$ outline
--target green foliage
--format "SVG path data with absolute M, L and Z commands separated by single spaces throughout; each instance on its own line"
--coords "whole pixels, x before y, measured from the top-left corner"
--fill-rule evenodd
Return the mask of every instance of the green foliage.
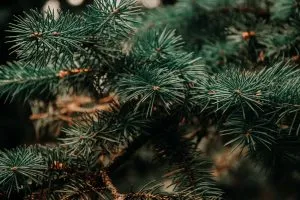
M 18 192 L 25 189 L 27 190 L 34 184 L 40 184 L 41 179 L 45 175 L 42 173 L 46 170 L 46 165 L 41 155 L 37 154 L 30 148 L 22 149 L 24 148 L 18 148 L 9 151 L 7 150 L 1 152 L 0 161 L 0 180 L 1 190 L 5 192 L 9 196 L 14 192 Z
M 231 71 L 231 70 L 224 73 L 221 73 L 216 76 L 211 78 L 204 83 L 209 83 L 209 86 L 204 86 L 205 88 L 209 88 L 209 91 L 201 90 L 206 92 L 198 97 L 203 99 L 202 95 L 205 95 L 208 100 L 216 107 L 215 111 L 221 110 L 221 111 L 225 112 L 233 107 L 239 106 L 236 109 L 242 109 L 244 117 L 245 115 L 245 109 L 249 108 L 257 115 L 261 108 L 261 99 L 258 93 L 262 91 L 265 92 L 263 83 L 258 80 L 252 75 L 237 71 Z
M 238 147 L 242 149 L 246 147 L 251 151 L 257 151 L 257 146 L 261 146 L 271 151 L 272 145 L 274 145 L 277 134 L 277 130 L 275 126 L 270 123 L 270 121 L 263 117 L 259 118 L 255 116 L 247 116 L 246 120 L 241 113 L 233 113 L 227 120 L 224 124 L 224 128 L 221 132 L 222 136 L 227 136 L 233 138 L 224 145 L 235 145 L 234 149 Z M 247 118 L 253 117 L 251 120 Z
M 95 125 L 95 129 L 99 131 L 101 136 L 103 133 L 103 139 L 105 139 L 104 135 L 110 136 L 112 141 L 114 137 L 115 138 L 119 139 L 115 142 L 125 143 L 124 139 L 129 141 L 131 137 L 135 137 L 142 133 L 143 134 L 148 134 L 144 131 L 148 127 L 149 120 L 145 119 L 140 113 L 136 113 L 129 111 L 132 107 L 129 103 L 129 105 L 124 104 L 119 108 L 112 107 L 112 111 L 108 112 L 107 111 L 99 112 L 98 118 L 104 120 L 99 120 Z
M 84 126 L 79 124 L 75 124 L 70 128 L 64 131 L 66 134 L 66 138 L 61 139 L 63 142 L 63 144 L 68 146 L 71 150 L 69 153 L 72 155 L 76 155 L 80 154 L 87 155 L 91 154 L 91 152 L 96 142 L 95 133 L 94 133 L 90 131 L 92 127 L 88 126 Z
M 16 43 L 12 47 L 17 53 L 20 59 L 26 62 L 33 62 L 39 67 L 43 66 L 50 62 L 54 63 L 58 59 L 63 55 L 65 58 L 72 59 L 74 51 L 82 51 L 82 43 L 87 35 L 88 31 L 85 27 L 83 18 L 69 13 L 60 13 L 56 20 L 54 11 L 49 10 L 43 14 L 36 10 L 31 10 L 30 12 L 25 14 L 25 17 L 17 17 L 15 23 L 11 24 L 11 28 L 9 32 L 15 34 L 15 35 L 9 37 L 11 42 Z
M 9 66 L 2 67 L 0 72 L 1 76 L 0 84 L 1 86 L 1 96 L 5 95 L 15 97 L 15 96 L 23 94 L 23 96 L 28 97 L 32 95 L 32 93 L 37 93 L 37 95 L 45 93 L 49 93 L 49 91 L 53 90 L 53 85 L 48 83 L 54 82 L 58 82 L 57 71 L 54 69 L 43 69 L 39 70 L 29 65 L 26 66 L 22 63 L 11 63 L 7 65 Z
M 82 79 L 84 79 L 80 73 L 73 73 L 67 69 L 59 69 L 58 67 L 50 66 L 46 68 L 38 68 L 32 64 L 26 64 L 23 62 L 15 62 L 13 63 L 8 63 L 7 66 L 0 67 L 0 95 L 3 96 L 5 95 L 7 99 L 12 99 L 18 96 L 24 98 L 24 102 L 30 98 L 35 98 L 41 96 L 41 95 L 48 99 L 52 94 L 56 95 L 59 91 L 58 88 L 61 86 L 67 87 L 71 83 L 78 82 L 82 82 Z
M 175 34 L 175 30 L 171 31 L 164 29 L 160 32 L 155 29 L 154 30 L 150 30 L 143 34 L 138 37 L 137 38 L 133 48 L 133 55 L 138 58 L 143 59 L 149 59 L 154 62 L 166 59 L 173 55 L 173 56 L 181 51 L 182 51 L 183 41 L 181 37 L 182 36 L 176 36 Z
M 295 5 L 298 3 L 297 0 L 278 0 L 277 2 L 276 0 L 272 10 L 273 16 L 271 16 L 275 19 L 279 19 L 284 20 L 289 18 L 292 14 L 294 12 L 298 9 L 297 8 Z
M 119 34 L 126 34 L 134 28 L 133 23 L 135 23 L 135 17 L 141 14 L 140 7 L 135 4 L 135 0 L 119 1 L 110 1 L 100 0 L 95 2 L 93 5 L 89 6 L 85 14 L 89 24 L 90 22 L 92 26 L 96 26 L 97 33 L 105 34 L 109 34 L 109 37 L 113 38 Z
M 99 111 L 96 116 L 96 120 L 93 118 L 88 117 L 83 122 L 75 124 L 72 126 L 63 130 L 66 134 L 66 138 L 61 138 L 62 146 L 67 147 L 67 151 L 70 155 L 87 157 L 98 153 L 94 150 L 97 149 L 98 152 L 103 151 L 108 151 L 116 146 L 120 145 L 124 145 L 141 134 L 146 134 L 145 129 L 147 125 L 148 120 L 144 119 L 140 114 L 136 113 L 128 112 L 128 106 L 124 105 L 119 109 L 112 107 L 113 111 Z
M 83 116 L 83 120 L 63 129 L 63 133 L 56 147 L 18 148 L 1 152 L 0 161 L 0 180 L 1 188 L 8 196 L 16 191 L 20 195 L 41 193 L 45 188 L 47 199 L 73 199 L 88 198 L 116 199 L 125 195 L 127 199 L 158 199 L 155 195 L 161 195 L 160 199 L 221 199 L 223 193 L 211 175 L 213 164 L 209 158 L 200 152 L 197 147 L 202 137 L 207 137 L 208 122 L 212 122 L 217 129 L 215 135 L 221 135 L 225 146 L 247 152 L 247 157 L 267 168 L 275 169 L 274 165 L 295 168 L 299 164 L 300 100 L 299 77 L 299 5 L 298 1 L 194 0 L 178 1 L 174 6 L 160 7 L 144 15 L 140 7 L 132 0 L 113 1 L 97 0 L 83 11 L 83 15 L 76 15 L 66 12 L 59 13 L 57 18 L 51 10 L 41 13 L 33 10 L 17 18 L 11 26 L 9 40 L 14 43 L 13 50 L 21 61 L 8 64 L 0 68 L 0 95 L 10 98 L 22 97 L 25 101 L 37 98 L 47 98 L 51 95 L 55 97 L 62 91 L 71 92 L 77 88 L 79 92 L 92 93 L 97 98 L 111 92 L 119 97 L 119 104 L 114 104 L 108 111 L 100 111 L 92 117 Z M 146 144 L 155 148 L 158 162 L 166 164 L 168 173 L 160 182 L 171 177 L 174 188 L 173 195 L 158 190 L 159 186 L 153 186 L 157 190 L 147 189 L 120 195 L 110 181 L 99 174 L 100 170 L 112 173 L 138 149 Z M 187 137 L 185 130 L 194 123 L 201 128 L 191 138 Z M 99 162 L 99 157 L 105 155 L 112 157 L 112 162 L 107 165 Z M 197 123 L 195 118 L 200 119 L 207 118 Z
M 118 93 L 123 101 L 131 101 L 139 98 L 135 110 L 137 110 L 143 102 L 147 101 L 148 107 L 146 113 L 147 116 L 152 114 L 155 105 L 155 101 L 158 105 L 161 104 L 167 113 L 172 105 L 173 104 L 180 104 L 183 102 L 184 94 L 183 79 L 181 79 L 176 71 L 172 72 L 168 70 L 163 68 L 159 69 L 152 69 L 150 74 L 150 67 L 144 67 L 137 71 L 135 75 L 128 75 L 119 81 L 118 89 Z

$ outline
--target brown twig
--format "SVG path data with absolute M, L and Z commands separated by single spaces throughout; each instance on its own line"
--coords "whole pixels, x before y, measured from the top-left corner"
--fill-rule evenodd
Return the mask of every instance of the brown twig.
M 138 198 L 144 199 L 161 200 L 170 200 L 175 199 L 175 196 L 164 195 L 160 194 L 156 194 L 146 193 L 139 192 L 137 193 L 133 193 L 125 194 L 125 199 Z
M 106 171 L 102 171 L 100 172 L 103 182 L 112 195 L 114 199 L 115 200 L 124 200 L 134 198 L 139 198 L 157 200 L 169 200 L 174 199 L 175 196 L 173 196 L 160 194 L 142 193 L 144 192 L 130 193 L 124 194 L 120 193 L 113 183 L 108 174 Z
M 123 194 L 119 193 L 118 189 L 116 188 L 112 182 L 112 181 L 108 175 L 109 174 L 105 171 L 100 171 L 103 182 L 108 190 L 109 190 L 112 195 L 114 199 L 115 200 L 125 200 L 125 197 L 127 197 Z
M 92 70 L 88 68 L 74 68 L 76 69 L 64 70 L 58 71 L 60 72 L 56 75 L 60 78 L 65 78 L 66 76 L 78 74 L 83 73 L 89 72 Z

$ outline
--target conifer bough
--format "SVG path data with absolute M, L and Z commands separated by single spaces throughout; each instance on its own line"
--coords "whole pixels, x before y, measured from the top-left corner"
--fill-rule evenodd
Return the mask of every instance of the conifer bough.
M 298 26 L 299 12 L 299 4 L 292 4 L 293 0 L 271 1 L 270 5 L 265 1 L 256 1 L 250 5 L 248 1 L 222 0 L 180 0 L 174 5 L 146 12 L 133 0 L 95 0 L 93 4 L 86 7 L 81 15 L 75 15 L 68 12 L 60 12 L 57 18 L 51 10 L 42 13 L 34 9 L 17 17 L 10 26 L 8 39 L 12 44 L 12 52 L 18 56 L 18 60 L 0 68 L 0 94 L 8 99 L 21 98 L 25 101 L 35 99 L 49 100 L 66 92 L 88 92 L 97 98 L 105 96 L 112 92 L 118 96 L 119 101 L 114 103 L 109 110 L 99 111 L 94 117 L 84 117 L 84 121 L 79 121 L 63 129 L 64 135 L 55 146 L 34 145 L 18 147 L 14 149 L 0 151 L 0 192 L 4 199 L 112 199 L 116 200 L 143 199 L 168 200 L 179 199 L 195 200 L 200 199 L 223 199 L 224 195 L 212 173 L 214 168 L 211 157 L 200 152 L 197 147 L 210 120 L 217 126 L 216 135 L 222 135 L 225 145 L 235 151 L 246 152 L 249 158 L 271 171 L 275 165 L 299 163 L 299 153 L 300 111 L 299 107 L 300 97 L 300 74 L 295 53 L 299 46 L 300 30 Z M 143 187 L 138 191 L 121 192 L 111 178 L 115 171 L 135 153 L 138 149 L 146 144 L 152 146 L 156 155 L 156 161 L 166 166 L 165 176 Z M 185 130 L 194 122 L 194 118 L 206 119 L 195 125 L 203 127 L 190 136 Z M 162 187 L 166 180 L 171 180 L 172 191 L 168 192 Z M 110 157 L 109 163 L 104 164 L 98 160 L 105 154 Z M 278 20 L 284 21 L 288 30 L 278 25 Z M 201 22 L 203 27 L 196 28 L 193 24 Z M 249 25 L 249 21 L 257 19 L 258 23 Z M 238 21 L 233 21 L 231 16 L 239 16 Z M 259 22 L 263 17 L 267 17 L 268 22 Z M 266 35 L 269 30 L 274 31 Z M 285 36 L 279 35 L 284 32 Z

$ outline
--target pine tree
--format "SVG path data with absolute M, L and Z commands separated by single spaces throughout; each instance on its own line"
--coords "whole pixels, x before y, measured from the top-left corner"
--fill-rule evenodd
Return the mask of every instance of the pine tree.
M 80 120 L 64 128 L 56 145 L 28 145 L 0 151 L 0 184 L 1 194 L 4 199 L 111 199 L 117 200 L 142 199 L 166 200 L 171 199 L 226 199 L 226 194 L 217 183 L 215 175 L 216 170 L 210 153 L 198 151 L 199 142 L 210 134 L 209 127 L 215 127 L 214 138 L 221 138 L 225 147 L 260 166 L 268 176 L 283 170 L 291 173 L 299 169 L 300 127 L 299 105 L 300 97 L 300 77 L 298 48 L 300 43 L 299 15 L 300 3 L 295 0 L 179 0 L 174 4 L 148 11 L 144 10 L 133 0 L 95 0 L 93 4 L 86 7 L 80 15 L 61 11 L 57 17 L 52 9 L 45 12 L 33 10 L 15 18 L 8 31 L 8 40 L 12 45 L 12 52 L 17 54 L 17 60 L 0 68 L 0 94 L 9 101 L 17 97 L 29 101 L 36 99 L 51 101 L 65 93 L 87 93 L 94 98 L 110 98 L 108 109 L 100 109 L 95 115 L 83 114 Z M 155 153 L 155 161 L 166 167 L 164 177 L 144 186 L 138 191 L 121 192 L 111 179 L 115 171 L 143 146 L 150 146 Z M 162 187 L 166 180 L 172 180 L 172 191 L 168 192 Z M 108 164 L 100 161 L 104 154 L 110 158 Z

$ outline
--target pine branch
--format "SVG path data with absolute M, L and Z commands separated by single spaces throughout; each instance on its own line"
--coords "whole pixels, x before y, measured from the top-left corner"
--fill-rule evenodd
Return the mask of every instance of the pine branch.
M 192 142 L 182 136 L 178 126 L 184 124 L 186 119 L 206 113 L 216 115 L 218 130 L 230 140 L 224 145 L 234 145 L 250 152 L 249 157 L 266 165 L 275 163 L 283 166 L 285 161 L 294 168 L 298 167 L 299 155 L 300 110 L 299 69 L 290 63 L 280 62 L 266 66 L 262 65 L 283 54 L 286 59 L 297 54 L 299 35 L 298 20 L 299 4 L 294 1 L 273 1 L 270 20 L 269 1 L 258 1 L 214 0 L 202 0 L 180 1 L 173 7 L 160 8 L 140 23 L 141 10 L 133 0 L 110 1 L 97 0 L 86 9 L 83 16 L 76 16 L 69 13 L 62 13 L 56 18 L 52 10 L 43 14 L 32 10 L 23 17 L 17 17 L 10 30 L 13 48 L 22 62 L 10 64 L 0 69 L 0 95 L 16 96 L 23 95 L 24 99 L 49 94 L 57 94 L 59 89 L 79 85 L 87 79 L 98 76 L 93 86 L 100 88 L 101 92 L 115 90 L 120 97 L 121 103 L 92 117 L 83 117 L 84 121 L 63 130 L 65 134 L 59 148 L 47 149 L 38 148 L 34 150 L 22 148 L 0 152 L 0 185 L 6 196 L 15 193 L 25 196 L 32 191 L 44 198 L 55 199 L 96 198 L 121 200 L 130 199 L 221 199 L 222 193 L 211 176 L 212 163 L 196 151 Z M 166 194 L 152 190 L 143 190 L 138 192 L 120 193 L 109 176 L 149 140 L 159 149 L 158 156 L 162 158 L 161 163 L 168 161 L 170 172 L 163 178 L 171 178 L 175 187 L 175 194 Z M 98 157 L 109 154 L 111 161 L 108 165 L 100 166 Z M 234 69 L 219 68 L 226 64 L 235 64 Z M 166 24 L 177 29 L 172 31 L 165 28 Z M 208 66 L 204 66 L 199 54 L 203 56 Z M 192 47 L 196 53 L 190 53 L 185 50 Z M 91 91 L 90 85 L 84 85 L 86 90 Z M 196 127 L 197 132 L 207 126 Z M 99 177 L 99 166 L 102 170 Z M 257 24 L 262 19 L 267 20 Z M 184 35 L 179 37 L 178 32 Z
M 230 145 L 234 146 L 232 151 L 238 148 L 243 149 L 245 148 L 251 152 L 249 153 L 254 153 L 254 151 L 260 150 L 264 147 L 270 151 L 275 143 L 275 139 L 278 135 L 277 128 L 273 122 L 269 120 L 265 116 L 258 118 L 255 116 L 249 116 L 245 119 L 243 119 L 242 113 L 233 113 L 227 120 L 223 125 L 224 127 L 220 132 L 224 138 L 228 137 L 230 138 L 225 144 L 225 146 Z
M 298 1 L 290 0 L 279 0 L 275 1 L 271 11 L 272 13 L 272 18 L 275 19 L 285 20 L 289 18 L 296 10 L 297 12 L 297 8 L 299 8 L 300 4 L 296 2 Z
M 141 200 L 145 199 L 150 200 L 174 200 L 179 199 L 177 195 L 170 195 L 158 194 L 154 194 L 150 192 L 144 192 L 128 193 L 122 194 L 124 193 L 120 193 L 113 183 L 109 176 L 107 172 L 103 171 L 100 172 L 102 179 L 107 188 L 110 192 L 115 200 Z
M 0 69 L 0 96 L 6 95 L 8 99 L 9 98 L 13 99 L 17 96 L 23 96 L 25 101 L 31 97 L 36 97 L 40 95 L 49 95 L 57 93 L 58 86 L 62 85 L 66 85 L 67 81 L 79 82 L 80 75 L 91 71 L 88 69 L 61 69 L 51 67 L 47 68 L 38 68 L 29 64 L 25 64 L 21 62 L 16 62 L 14 63 L 10 63 L 6 66 L 2 66 Z
M 85 14 L 87 21 L 90 22 L 89 26 L 95 26 L 92 29 L 96 28 L 96 34 L 112 34 L 108 38 L 118 36 L 122 36 L 123 33 L 126 38 L 126 33 L 130 33 L 134 28 L 133 24 L 136 24 L 135 17 L 141 15 L 141 8 L 137 5 L 135 0 L 118 1 L 114 1 L 96 0 L 93 5 L 89 6 Z
M 175 200 L 180 198 L 174 195 L 170 195 L 156 194 L 146 193 L 140 192 L 136 192 L 138 193 L 133 193 L 125 194 L 125 200 L 145 200 L 143 199 L 152 200 Z
M 4 190 L 7 196 L 10 197 L 10 195 L 16 192 L 19 192 L 23 190 L 28 190 L 32 185 L 30 184 L 40 184 L 41 179 L 44 177 L 44 171 L 47 169 L 46 164 L 40 154 L 36 154 L 31 148 L 18 148 L 9 151 L 7 150 L 1 152 L 0 161 L 0 182 L 1 190 Z
M 212 108 L 216 111 L 221 111 L 224 113 L 232 108 L 238 107 L 242 110 L 244 118 L 246 114 L 245 110 L 248 109 L 257 115 L 262 112 L 264 106 L 277 106 L 281 107 L 284 103 L 288 103 L 290 100 L 285 99 L 285 100 L 278 102 L 280 96 L 282 95 L 286 97 L 289 95 L 297 96 L 296 88 L 290 94 L 290 89 L 292 89 L 294 84 L 296 83 L 295 78 L 299 72 L 299 70 L 295 69 L 291 63 L 279 62 L 268 68 L 263 69 L 259 72 L 250 72 L 237 70 L 235 69 L 219 73 L 194 87 L 192 99 L 205 107 L 203 109 L 214 107 Z M 287 87 L 287 81 L 292 81 L 291 87 Z M 297 98 L 292 98 L 295 104 L 297 104 L 298 100 Z
M 244 110 L 248 107 L 256 116 L 262 110 L 261 106 L 264 101 L 263 96 L 259 93 L 267 94 L 267 89 L 263 83 L 250 74 L 245 73 L 238 71 L 234 70 L 219 74 L 215 77 L 210 77 L 207 81 L 203 82 L 201 86 L 194 91 L 201 94 L 195 94 L 192 98 L 199 99 L 200 105 L 205 106 L 204 109 L 209 106 L 213 106 L 215 111 L 219 111 L 220 110 L 224 113 L 237 105 L 243 112 L 244 117 L 246 114 Z
M 184 80 L 180 76 L 179 71 L 170 71 L 165 68 L 158 69 L 158 68 L 150 70 L 152 68 L 149 66 L 144 66 L 141 70 L 136 71 L 134 75 L 124 75 L 118 83 L 117 88 L 118 89 L 117 93 L 123 101 L 132 101 L 138 98 L 138 101 L 134 110 L 137 111 L 145 101 L 148 105 L 146 112 L 146 116 L 151 116 L 155 106 L 161 104 L 167 113 L 173 104 L 182 104 L 184 96 L 185 96 L 184 91 L 185 89 L 183 84 Z
M 112 164 L 120 162 L 119 158 L 114 155 L 115 150 L 123 152 L 127 155 L 133 152 L 126 149 L 129 145 L 129 150 L 132 146 L 134 151 L 135 151 L 134 145 L 138 139 L 148 135 L 146 129 L 148 126 L 149 120 L 144 119 L 142 115 L 127 111 L 132 106 L 128 105 L 123 105 L 119 108 L 114 107 L 114 105 L 111 105 L 111 109 L 103 111 L 98 111 L 97 115 L 92 116 L 88 116 L 80 122 L 76 123 L 72 126 L 63 130 L 66 134 L 66 137 L 60 139 L 62 142 L 62 146 L 68 147 L 67 151 L 72 155 L 87 157 L 90 155 L 95 154 L 95 150 L 99 154 L 102 152 L 109 152 L 113 156 Z M 122 157 L 124 153 L 120 153 L 119 156 Z
M 12 47 L 22 61 L 35 63 L 35 64 L 43 66 L 47 65 L 50 61 L 59 59 L 58 58 L 63 54 L 65 58 L 72 59 L 73 55 L 75 51 L 82 51 L 82 42 L 89 31 L 85 28 L 83 17 L 73 15 L 69 13 L 59 13 L 57 20 L 54 11 L 48 10 L 44 14 L 32 9 L 29 13 L 25 13 L 25 17 L 17 17 L 15 22 L 11 24 L 9 32 L 14 35 L 9 37 L 11 42 L 16 43 Z
M 15 22 L 11 24 L 9 32 L 15 35 L 9 36 L 11 42 L 16 44 L 12 47 L 22 61 L 34 63 L 44 67 L 49 63 L 55 63 L 57 59 L 63 59 L 64 61 L 73 60 L 78 53 L 80 57 L 99 58 L 111 57 L 117 52 L 121 51 L 120 43 L 123 39 L 127 38 L 132 31 L 135 23 L 135 17 L 141 14 L 140 8 L 136 6 L 135 1 L 130 0 L 122 1 L 109 1 L 97 0 L 84 12 L 84 16 L 79 16 L 71 14 L 67 12 L 59 12 L 57 19 L 53 11 L 48 10 L 44 14 L 32 9 L 29 13 L 25 13 L 25 17 L 17 17 Z
M 170 58 L 170 56 L 175 57 L 176 54 L 180 53 L 183 49 L 183 45 L 184 43 L 181 37 L 182 36 L 175 35 L 175 30 L 167 30 L 166 28 L 161 31 L 158 31 L 157 29 L 151 30 L 149 30 L 145 33 L 138 33 L 136 37 L 134 38 L 135 40 L 133 46 L 132 53 L 135 58 L 144 60 L 148 60 L 154 62 L 159 62 L 162 60 Z
M 120 193 L 119 192 L 117 188 L 116 188 L 112 182 L 112 181 L 108 175 L 107 172 L 103 171 L 100 172 L 100 173 L 102 177 L 102 179 L 107 188 L 111 193 L 114 199 L 115 200 L 125 200 L 125 195 Z

